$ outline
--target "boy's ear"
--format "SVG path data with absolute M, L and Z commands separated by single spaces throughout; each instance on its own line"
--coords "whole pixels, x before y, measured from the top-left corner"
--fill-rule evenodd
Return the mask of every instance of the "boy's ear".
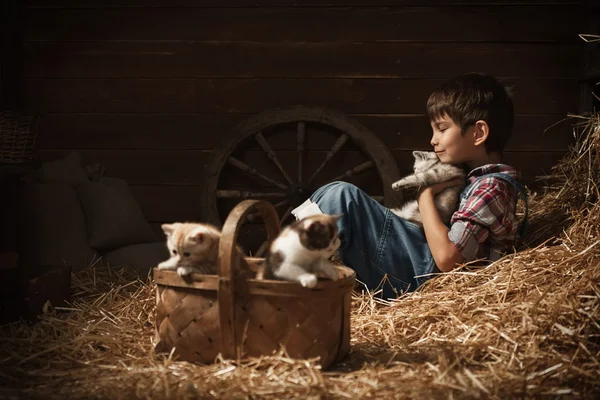
M 489 136 L 489 126 L 486 121 L 480 120 L 478 120 L 475 124 L 474 138 L 474 142 L 473 142 L 475 146 L 483 145 L 488 138 Z

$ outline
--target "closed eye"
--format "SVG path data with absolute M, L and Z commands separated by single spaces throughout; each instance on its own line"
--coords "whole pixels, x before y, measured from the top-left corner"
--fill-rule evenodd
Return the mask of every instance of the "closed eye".
M 190 252 L 185 252 L 183 253 L 184 257 L 189 257 L 190 256 Z

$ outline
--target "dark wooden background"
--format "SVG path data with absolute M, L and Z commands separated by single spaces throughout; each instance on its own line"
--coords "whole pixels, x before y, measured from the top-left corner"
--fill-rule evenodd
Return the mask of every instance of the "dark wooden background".
M 398 0 L 366 1 L 306 0 L 257 1 L 231 0 L 28 0 L 24 12 L 24 84 L 22 92 L 26 106 L 42 114 L 38 145 L 42 159 L 55 159 L 76 148 L 86 163 L 103 163 L 109 175 L 126 179 L 151 223 L 203 218 L 197 202 L 206 178 L 203 169 L 213 151 L 236 124 L 265 109 L 299 104 L 332 108 L 348 114 L 370 129 L 390 148 L 402 172 L 407 174 L 412 163 L 411 150 L 429 148 L 430 128 L 424 112 L 427 95 L 445 79 L 467 71 L 489 72 L 515 85 L 516 129 L 506 153 L 506 162 L 520 168 L 527 183 L 550 169 L 565 151 L 572 137 L 568 123 L 560 123 L 544 134 L 544 130 L 578 109 L 583 45 L 577 34 L 585 31 L 588 17 L 582 3 L 575 1 L 418 1 Z

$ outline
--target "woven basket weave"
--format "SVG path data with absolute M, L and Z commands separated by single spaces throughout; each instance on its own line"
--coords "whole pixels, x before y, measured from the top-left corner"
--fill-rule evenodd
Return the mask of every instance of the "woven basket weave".
M 34 158 L 35 150 L 35 145 L 39 120 L 37 117 L 25 115 L 10 111 L 0 111 L 0 163 L 13 164 L 25 163 L 30 161 Z
M 186 282 L 173 271 L 154 269 L 154 279 L 157 285 L 156 329 L 156 352 L 170 352 L 174 346 L 178 359 L 198 363 L 211 363 L 219 353 L 230 359 L 273 354 L 283 346 L 290 357 L 302 359 L 320 357 L 321 367 L 326 368 L 347 354 L 350 347 L 350 313 L 351 293 L 355 283 L 355 272 L 347 267 L 336 266 L 340 279 L 336 281 L 320 279 L 316 287 L 311 289 L 305 288 L 296 282 L 236 278 L 231 271 L 239 271 L 244 264 L 254 270 L 265 260 L 258 258 L 244 257 L 236 250 L 235 245 L 241 223 L 252 210 L 258 210 L 264 219 L 270 242 L 276 237 L 280 229 L 276 212 L 269 202 L 258 200 L 246 200 L 241 202 L 232 210 L 224 224 L 219 251 L 219 275 L 192 274 L 192 282 Z

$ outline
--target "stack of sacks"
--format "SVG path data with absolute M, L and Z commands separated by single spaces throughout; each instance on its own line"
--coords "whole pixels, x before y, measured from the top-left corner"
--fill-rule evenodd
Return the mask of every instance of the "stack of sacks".
M 125 181 L 121 179 L 106 177 L 83 170 L 79 153 L 73 152 L 63 159 L 44 163 L 31 182 L 23 186 L 20 193 L 21 205 L 20 211 L 19 250 L 24 266 L 30 270 L 43 266 L 71 264 L 73 271 L 81 270 L 100 259 L 113 267 L 127 266 L 146 276 L 151 268 L 169 256 L 163 239 L 156 236 Z

